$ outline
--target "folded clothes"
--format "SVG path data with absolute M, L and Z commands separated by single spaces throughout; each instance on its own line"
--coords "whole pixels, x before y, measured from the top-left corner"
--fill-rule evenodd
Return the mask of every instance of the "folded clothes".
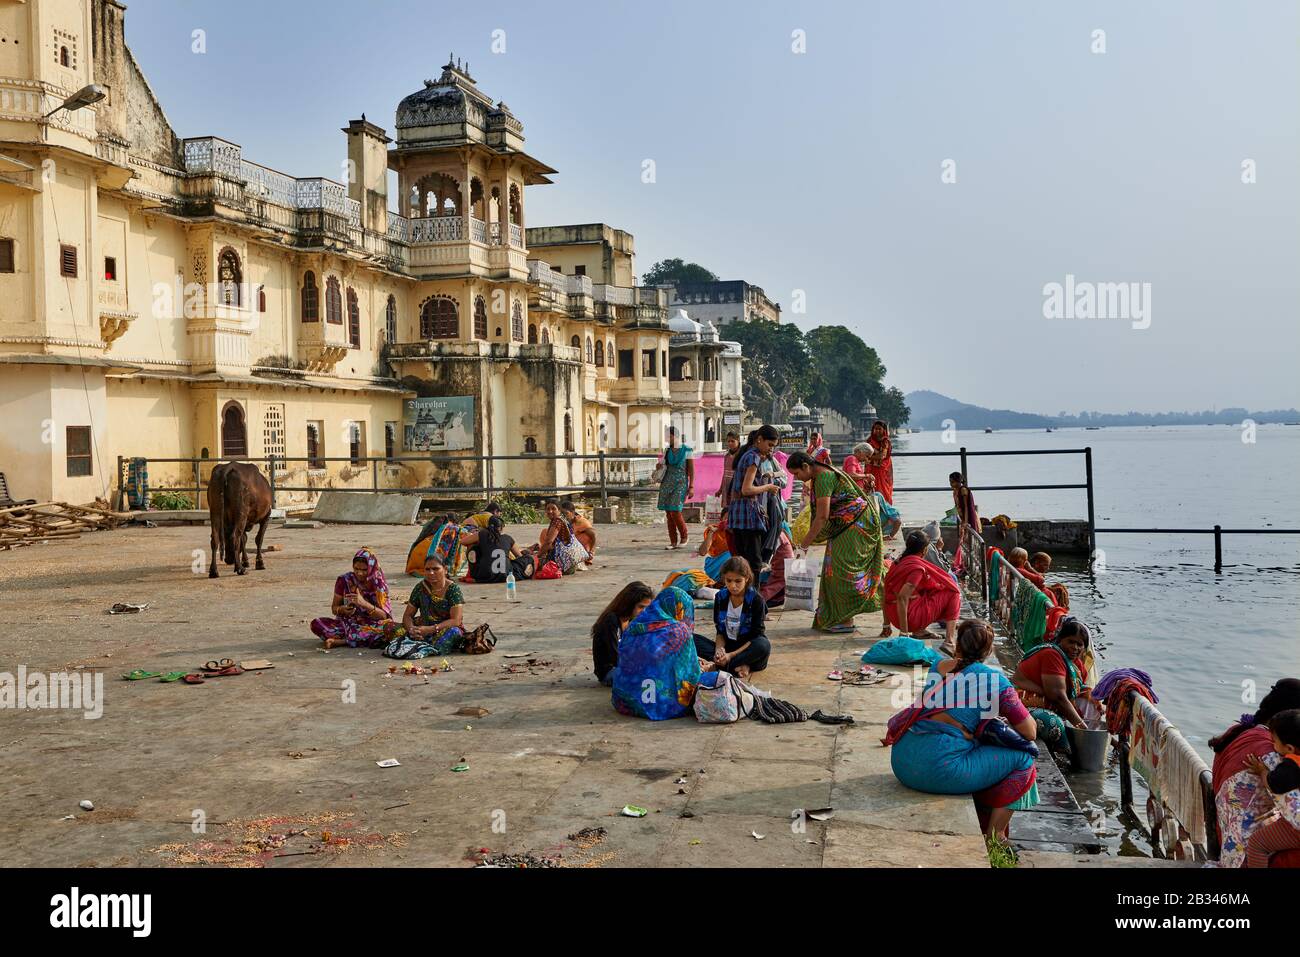
M 1122 668 L 1107 672 L 1101 678 L 1094 689 L 1094 697 L 1103 702 L 1107 699 L 1117 683 L 1126 678 L 1135 680 L 1145 686 L 1147 690 L 1151 692 L 1148 696 L 1154 703 L 1159 703 L 1159 699 L 1152 690 L 1153 683 L 1149 674 L 1139 669 L 1127 668 Z

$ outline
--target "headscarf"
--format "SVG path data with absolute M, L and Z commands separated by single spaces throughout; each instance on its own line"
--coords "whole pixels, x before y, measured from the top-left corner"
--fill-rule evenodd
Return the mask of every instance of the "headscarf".
M 374 551 L 368 547 L 363 547 L 354 554 L 353 562 L 362 561 L 367 565 L 367 573 L 359 578 L 353 569 L 344 577 L 352 588 L 368 596 L 367 600 L 387 613 L 391 613 L 387 582 Z
M 662 590 L 645 610 L 630 623 L 620 640 L 618 664 L 613 672 L 612 702 L 615 709 L 625 714 L 659 720 L 677 717 L 690 713 L 700 672 L 693 635 L 694 611 L 693 600 L 687 592 L 674 586 Z

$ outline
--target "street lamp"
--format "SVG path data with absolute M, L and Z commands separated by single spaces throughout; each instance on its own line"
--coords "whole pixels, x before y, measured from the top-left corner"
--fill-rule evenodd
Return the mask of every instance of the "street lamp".
M 43 116 L 42 119 L 46 119 L 61 110 L 74 111 L 97 103 L 106 98 L 108 92 L 106 88 L 97 84 L 89 84 L 67 98 L 60 105 Z

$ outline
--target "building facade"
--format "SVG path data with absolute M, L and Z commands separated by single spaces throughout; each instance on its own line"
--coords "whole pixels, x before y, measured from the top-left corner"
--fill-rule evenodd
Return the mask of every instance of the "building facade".
M 426 487 L 579 485 L 592 474 L 583 454 L 660 448 L 669 399 L 667 291 L 634 286 L 631 235 L 603 226 L 526 228 L 526 192 L 556 172 L 524 151 L 523 126 L 502 101 L 493 102 L 455 60 L 398 105 L 393 135 L 363 116 L 343 127 L 349 181 L 291 176 L 246 159 L 237 143 L 215 137 L 179 138 L 123 39 L 124 6 L 112 0 L 35 0 L 0 4 L 0 401 L 11 424 L 0 436 L 0 464 L 17 496 L 76 501 L 112 497 L 120 458 L 273 458 L 280 487 Z M 160 461 L 149 466 L 153 486 L 203 483 L 207 469 Z M 89 107 L 60 109 L 74 93 L 94 83 L 107 95 Z M 519 456 L 486 468 L 479 455 Z M 405 456 L 445 456 L 437 461 L 387 461 Z M 395 171 L 399 195 L 388 197 L 389 170 Z
M 687 309 L 692 317 L 699 322 L 707 321 L 720 328 L 731 322 L 764 320 L 780 322 L 781 306 L 767 297 L 762 288 L 741 280 L 680 283 L 665 286 L 669 291 L 669 306 Z

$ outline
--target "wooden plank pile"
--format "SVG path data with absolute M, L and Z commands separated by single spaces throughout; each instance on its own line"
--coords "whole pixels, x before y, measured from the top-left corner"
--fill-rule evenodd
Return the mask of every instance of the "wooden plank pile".
M 21 546 L 68 539 L 77 539 L 84 532 L 114 528 L 131 518 L 127 515 L 90 505 L 73 505 L 61 502 L 46 502 L 0 508 L 0 550 L 6 550 Z

